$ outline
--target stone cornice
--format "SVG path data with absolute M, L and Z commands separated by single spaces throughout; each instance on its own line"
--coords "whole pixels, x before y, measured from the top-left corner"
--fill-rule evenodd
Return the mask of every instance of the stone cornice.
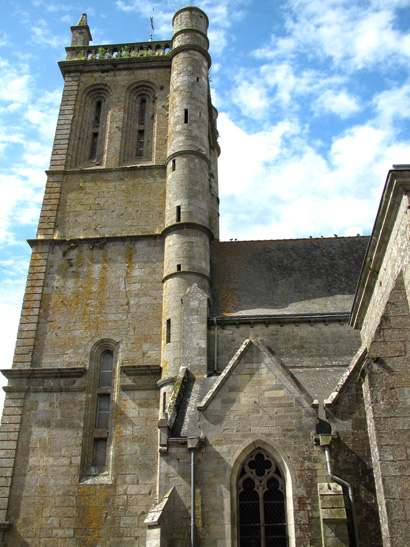
M 175 223 L 167 226 L 162 230 L 161 235 L 166 236 L 173 232 L 184 230 L 197 230 L 202 232 L 208 235 L 209 239 L 212 241 L 214 238 L 212 231 L 205 225 L 194 222 L 178 222 L 180 223 Z
M 46 367 L 44 368 L 1 369 L 0 371 L 8 380 L 17 379 L 28 379 L 35 378 L 33 379 L 52 378 L 78 378 L 83 376 L 86 371 L 86 367 Z
M 191 270 L 180 270 L 182 271 L 178 271 L 170 273 L 163 277 L 162 282 L 163 283 L 164 283 L 168 280 L 175 277 L 182 277 L 187 275 L 191 275 L 200 276 L 208 281 L 209 284 L 213 283 L 212 282 L 209 276 L 206 274 L 202 272 Z
M 208 71 L 211 66 L 212 61 L 210 55 L 206 49 L 196 44 L 190 44 L 192 43 L 188 44 L 185 44 L 177 47 L 171 50 L 170 54 L 169 52 L 169 57 L 172 59 L 177 55 L 182 52 L 195 50 L 202 54 L 207 59 L 208 65 Z M 189 29 L 190 32 L 193 29 Z
M 54 175 L 66 175 L 75 174 L 96 173 L 100 174 L 110 172 L 116 172 L 137 170 L 154 169 L 165 169 L 165 164 L 135 164 L 131 165 L 122 165 L 115 167 L 106 167 L 102 166 L 88 167 L 81 167 L 65 169 L 50 169 L 45 172 L 47 176 Z
M 410 194 L 410 166 L 406 166 L 406 169 L 397 168 L 389 171 L 370 240 L 364 260 L 351 312 L 350 323 L 354 328 L 361 328 L 369 304 L 371 300 L 380 269 L 383 261 L 393 226 L 396 220 L 399 208 L 403 195 Z
M 128 241 L 148 239 L 155 239 L 162 240 L 162 234 L 141 234 L 139 235 L 128 235 L 108 236 L 100 237 L 102 236 L 78 238 L 61 238 L 57 239 L 51 238 L 45 238 L 29 239 L 27 241 L 31 248 L 45 243 L 48 244 L 57 244 L 55 245 L 72 244 L 77 245 L 82 244 L 93 243 L 94 245 L 120 241 Z
M 281 324 L 288 323 L 312 323 L 310 324 L 321 322 L 326 324 L 330 322 L 345 322 L 349 319 L 350 313 L 348 312 L 337 312 L 333 313 L 289 314 L 274 314 L 252 315 L 231 315 L 210 317 L 208 322 L 210 326 L 214 325 L 214 320 L 216 319 L 218 325 L 231 324 L 247 324 L 264 323 L 268 324 L 273 323 Z
M 182 149 L 174 152 L 167 157 L 165 161 L 165 165 L 166 165 L 173 159 L 179 156 L 190 155 L 194 155 L 198 157 L 199 157 L 207 162 L 209 169 L 211 166 L 211 162 L 209 158 L 202 152 L 197 150 L 186 149 Z

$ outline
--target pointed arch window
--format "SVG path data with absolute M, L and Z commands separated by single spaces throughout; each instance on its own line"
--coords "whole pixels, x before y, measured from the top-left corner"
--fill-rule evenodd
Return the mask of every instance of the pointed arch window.
M 287 540 L 285 496 L 285 484 L 282 474 L 275 461 L 264 449 L 257 449 L 250 454 L 242 465 L 239 471 L 237 486 L 238 504 L 238 535 L 240 547 L 287 547 Z

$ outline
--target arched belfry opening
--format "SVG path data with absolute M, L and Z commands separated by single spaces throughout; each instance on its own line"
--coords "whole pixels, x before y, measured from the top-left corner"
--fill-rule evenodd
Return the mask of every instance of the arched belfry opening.
M 237 500 L 238 546 L 243 547 L 288 547 L 286 515 L 286 490 L 285 479 L 274 458 L 264 448 L 257 448 L 248 455 L 240 467 L 237 479 Z

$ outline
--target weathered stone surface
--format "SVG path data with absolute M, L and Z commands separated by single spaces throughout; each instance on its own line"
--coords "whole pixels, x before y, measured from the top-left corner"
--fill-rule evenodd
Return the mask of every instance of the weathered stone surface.
M 65 84 L 36 241 L 29 241 L 33 249 L 12 371 L 4 372 L 9 381 L 0 432 L 0 545 L 131 546 L 165 547 L 190 545 L 192 497 L 195 492 L 195 532 L 198 545 L 239 545 L 239 500 L 255 454 L 268 456 L 258 474 L 279 484 L 265 483 L 278 496 L 289 547 L 352 545 L 352 520 L 345 490 L 330 480 L 320 437 L 330 448 L 333 473 L 353 486 L 361 545 L 406 545 L 410 515 L 409 426 L 410 277 L 408 205 L 410 175 L 404 171 L 390 175 L 361 275 L 360 269 L 368 238 L 328 238 L 288 241 L 218 242 L 217 114 L 209 99 L 207 16 L 192 5 L 175 13 L 173 41 L 92 46 L 85 16 L 73 30 L 73 41 L 61 66 Z M 361 333 L 346 324 L 353 300 L 352 322 Z M 253 493 L 263 484 L 254 479 Z M 191 473 L 195 463 L 195 486 Z

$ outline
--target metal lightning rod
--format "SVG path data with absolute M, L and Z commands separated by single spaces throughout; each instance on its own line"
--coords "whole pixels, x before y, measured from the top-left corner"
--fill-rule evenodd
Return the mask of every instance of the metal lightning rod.
M 152 39 L 152 35 L 154 28 L 154 7 L 152 10 L 152 15 L 150 17 L 150 35 L 149 40 L 151 43 Z

